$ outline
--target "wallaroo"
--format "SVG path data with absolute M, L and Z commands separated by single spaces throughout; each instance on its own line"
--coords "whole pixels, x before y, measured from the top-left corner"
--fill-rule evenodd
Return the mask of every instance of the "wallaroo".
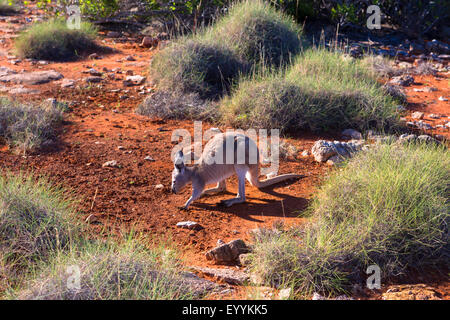
M 228 132 L 215 135 L 206 145 L 197 164 L 191 167 L 187 167 L 185 163 L 183 151 L 178 151 L 173 162 L 175 166 L 172 175 L 172 192 L 177 193 L 190 182 L 192 183 L 192 194 L 185 204 L 183 209 L 188 209 L 191 203 L 199 198 L 203 195 L 222 192 L 226 190 L 226 179 L 236 173 L 239 183 L 237 197 L 226 200 L 222 200 L 220 204 L 229 207 L 235 204 L 245 202 L 245 177 L 254 186 L 260 189 L 290 179 L 294 179 L 303 177 L 302 175 L 292 174 L 285 174 L 261 181 L 258 179 L 259 171 L 259 151 L 255 141 L 248 136 L 239 132 Z M 216 183 L 218 185 L 214 188 L 204 190 L 206 185 Z

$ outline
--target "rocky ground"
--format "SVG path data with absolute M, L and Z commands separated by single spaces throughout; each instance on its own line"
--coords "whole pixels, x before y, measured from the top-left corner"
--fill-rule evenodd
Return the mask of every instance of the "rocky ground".
M 71 190 L 80 201 L 80 218 L 90 224 L 93 233 L 98 234 L 118 231 L 127 226 L 155 238 L 170 237 L 184 254 L 184 262 L 194 272 L 223 286 L 209 297 L 213 299 L 257 297 L 262 298 L 284 298 L 290 294 L 269 288 L 240 286 L 249 279 L 244 267 L 236 262 L 244 252 L 226 247 L 233 240 L 240 239 L 247 243 L 251 242 L 251 229 L 271 226 L 281 221 L 286 225 L 303 223 L 307 220 L 299 215 L 308 204 L 316 187 L 331 168 L 329 160 L 334 154 L 323 160 L 311 153 L 316 141 L 347 141 L 356 137 L 338 132 L 319 135 L 303 132 L 284 140 L 290 152 L 281 164 L 280 173 L 296 173 L 306 175 L 303 179 L 278 185 L 270 190 L 261 191 L 251 187 L 247 188 L 247 203 L 225 208 L 215 205 L 221 200 L 232 197 L 237 190 L 237 181 L 233 177 L 228 184 L 228 193 L 203 198 L 194 204 L 188 212 L 178 209 L 190 195 L 190 189 L 174 196 L 170 192 L 172 164 L 170 159 L 172 130 L 182 128 L 193 132 L 193 123 L 186 121 L 165 121 L 139 116 L 133 112 L 145 96 L 155 91 L 147 74 L 149 61 L 158 47 L 158 40 L 146 38 L 141 34 L 129 34 L 122 32 L 101 32 L 99 37 L 102 44 L 115 50 L 111 54 L 97 53 L 73 62 L 61 63 L 20 59 L 13 54 L 13 41 L 19 31 L 42 16 L 34 10 L 28 13 L 0 18 L 0 92 L 27 101 L 40 101 L 50 98 L 69 102 L 70 110 L 67 114 L 57 144 L 37 153 L 24 153 L 0 144 L 0 167 L 14 171 L 25 170 L 50 176 L 52 180 Z M 401 85 L 407 97 L 404 120 L 408 122 L 417 137 L 425 134 L 441 141 L 450 134 L 449 77 L 447 57 L 443 56 L 435 61 L 436 75 L 410 75 L 413 79 Z M 443 275 L 434 275 L 405 279 L 406 285 L 386 284 L 378 291 L 356 290 L 352 297 L 356 299 L 396 299 L 404 292 L 404 298 L 425 299 L 449 299 L 450 283 Z M 229 257 L 225 265 L 216 263 L 217 257 L 209 251 L 219 246 Z M 412 68 L 424 57 L 414 57 L 407 65 L 399 63 L 396 68 Z M 204 124 L 202 129 L 207 130 L 211 125 Z

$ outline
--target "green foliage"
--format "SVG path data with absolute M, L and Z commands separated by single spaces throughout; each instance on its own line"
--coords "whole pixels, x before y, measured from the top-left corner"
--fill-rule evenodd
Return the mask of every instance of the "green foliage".
M 36 265 L 43 261 L 47 261 L 56 251 L 65 250 L 70 247 L 73 240 L 77 237 L 80 230 L 80 226 L 71 207 L 72 202 L 68 200 L 65 192 L 49 183 L 45 178 L 35 179 L 22 173 L 17 175 L 6 172 L 0 172 L 0 267 L 0 281 L 3 277 L 9 285 L 16 284 L 25 275 L 33 271 Z
M 96 17 L 105 17 L 109 16 L 117 11 L 119 7 L 117 0 L 79 0 L 75 3 L 71 0 L 38 0 L 36 3 L 38 8 L 39 8 L 50 14 L 57 16 L 66 15 L 66 7 L 73 5 L 78 5 L 80 8 L 82 14 L 88 16 L 95 18 Z
M 289 62 L 291 56 L 300 51 L 299 28 L 294 22 L 261 0 L 246 0 L 234 4 L 229 13 L 222 17 L 212 26 L 204 29 L 193 35 L 180 38 L 166 48 L 156 54 L 151 64 L 151 75 L 160 89 L 183 92 L 196 92 L 203 98 L 215 98 L 224 94 L 239 74 L 248 72 L 252 67 L 255 69 L 264 64 L 278 65 Z
M 203 97 L 213 97 L 221 94 L 229 88 L 231 82 L 245 67 L 242 61 L 227 48 L 219 43 L 213 43 L 199 39 L 182 39 L 173 43 L 168 47 L 157 54 L 152 61 L 151 66 L 151 71 L 152 79 L 158 84 L 160 89 L 172 90 L 176 88 L 184 92 L 198 92 Z
M 66 23 L 63 19 L 53 19 L 48 21 L 33 24 L 30 28 L 21 33 L 15 42 L 16 51 L 20 56 L 33 59 L 52 60 L 57 61 L 75 59 L 80 53 L 87 52 L 100 48 L 93 42 L 97 34 L 97 30 L 92 24 L 82 21 L 80 29 L 69 29 Z
M 262 0 L 243 0 L 232 5 L 229 9 L 228 14 L 222 17 L 214 24 L 210 33 L 206 33 L 205 36 L 221 40 L 244 60 L 248 61 L 252 65 L 256 67 L 261 63 L 270 65 L 279 66 L 290 62 L 291 57 L 297 54 L 300 50 L 300 40 L 301 28 L 294 22 L 292 18 L 275 9 Z
M 294 132 L 300 129 L 307 129 L 315 131 L 325 131 L 350 127 L 358 128 L 362 130 L 369 128 L 392 129 L 398 124 L 398 115 L 395 101 L 385 93 L 372 70 L 364 61 L 346 59 L 342 54 L 322 49 L 313 48 L 306 51 L 295 59 L 293 64 L 284 71 L 269 71 L 242 78 L 238 85 L 229 97 L 224 97 L 220 107 L 224 122 L 233 126 L 244 128 L 252 127 L 267 128 L 278 128 L 286 132 Z

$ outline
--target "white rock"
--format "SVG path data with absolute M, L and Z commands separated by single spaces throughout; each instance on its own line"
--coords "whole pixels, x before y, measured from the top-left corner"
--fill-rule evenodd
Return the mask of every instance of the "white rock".
M 290 298 L 291 296 L 292 290 L 291 288 L 288 288 L 280 290 L 278 294 L 278 298 L 281 300 L 286 300 Z
M 115 160 L 110 160 L 112 161 L 108 161 L 103 164 L 102 167 L 116 167 L 118 166 L 118 162 Z

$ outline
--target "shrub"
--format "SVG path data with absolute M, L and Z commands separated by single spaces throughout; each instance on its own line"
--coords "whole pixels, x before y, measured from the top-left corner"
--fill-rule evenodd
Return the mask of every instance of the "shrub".
M 29 283 L 25 289 L 15 293 L 19 299 L 48 300 L 106 300 L 175 299 L 193 299 L 197 293 L 189 282 L 189 278 L 185 276 L 172 250 L 148 250 L 136 240 L 126 239 L 120 244 L 109 241 L 103 244 L 96 242 L 85 244 L 80 248 L 58 256 L 50 262 L 48 266 L 33 279 Z M 67 284 L 73 274 L 66 272 L 73 266 L 79 267 L 80 280 L 79 287 L 70 288 Z
M 217 106 L 212 102 L 201 99 L 198 94 L 194 93 L 189 94 L 174 92 L 169 92 L 161 90 L 149 96 L 140 104 L 136 110 L 138 114 L 151 117 L 155 117 L 165 119 L 174 119 L 178 120 L 182 119 L 211 121 L 215 121 L 220 118 Z
M 223 94 L 229 87 L 232 81 L 239 73 L 245 69 L 244 63 L 240 60 L 228 49 L 222 45 L 210 42 L 206 42 L 200 39 L 180 39 L 179 41 L 172 44 L 168 47 L 157 54 L 153 59 L 151 65 L 151 72 L 152 78 L 157 85 L 161 89 L 170 91 L 177 90 L 181 92 L 197 92 L 202 98 L 213 97 Z
M 240 74 L 245 74 L 253 67 L 259 69 L 260 65 L 271 64 L 279 65 L 283 62 L 289 62 L 291 56 L 300 51 L 299 27 L 291 20 L 261 0 L 246 0 L 237 3 L 232 6 L 228 14 L 218 19 L 217 23 L 191 36 L 180 38 L 170 45 L 156 54 L 151 63 L 151 73 L 152 77 L 159 88 L 168 91 L 175 90 L 182 93 L 196 92 L 203 98 L 217 98 L 228 92 L 230 87 Z
M 26 274 L 34 269 L 35 264 L 48 259 L 59 250 L 64 250 L 70 247 L 72 241 L 79 231 L 79 226 L 69 200 L 62 190 L 51 184 L 44 178 L 38 179 L 22 174 L 15 175 L 11 173 L 1 172 L 0 177 L 0 267 L 0 277 L 13 284 L 18 281 L 21 273 Z
M 243 0 L 232 5 L 229 9 L 228 14 L 219 19 L 216 24 L 212 27 L 212 32 L 206 35 L 226 42 L 228 46 L 245 60 L 255 66 L 262 62 L 278 66 L 282 63 L 289 63 L 291 57 L 297 54 L 300 50 L 300 38 L 301 28 L 294 22 L 292 18 L 275 9 L 266 2 L 262 0 Z
M 18 10 L 17 9 L 13 1 L 7 0 L 0 0 L 0 15 L 9 15 L 17 13 Z
M 320 49 L 310 49 L 296 59 L 295 63 L 283 73 L 278 72 L 260 76 L 255 76 L 243 79 L 229 98 L 224 98 L 221 104 L 221 110 L 225 122 L 232 125 L 242 127 L 279 128 L 287 132 L 292 132 L 301 129 L 322 130 L 341 129 L 347 127 L 358 128 L 362 130 L 372 127 L 380 129 L 394 128 L 397 124 L 398 118 L 394 99 L 387 95 L 368 66 L 361 61 L 345 60 L 341 54 Z
M 96 36 L 96 28 L 87 22 L 81 23 L 81 29 L 69 29 L 65 21 L 58 19 L 47 21 L 34 24 L 27 30 L 20 34 L 15 43 L 16 50 L 19 56 L 27 58 L 60 61 L 73 59 L 84 52 L 89 52 L 100 48 L 95 44 L 94 40 Z
M 27 104 L 1 97 L 0 98 L 0 138 L 2 138 L 10 145 L 14 147 L 18 147 L 24 150 L 39 148 L 43 145 L 52 141 L 56 136 L 55 128 L 62 122 L 62 116 L 63 112 L 61 108 L 61 104 L 45 103 L 41 105 L 35 105 Z
M 397 144 L 386 144 L 372 147 L 369 151 L 358 154 L 341 170 L 334 172 L 323 185 L 317 194 L 311 208 L 314 214 L 312 222 L 300 232 L 294 233 L 290 231 L 257 239 L 251 269 L 266 283 L 280 283 L 279 279 L 284 279 L 283 285 L 292 285 L 304 294 L 313 291 L 330 292 L 341 291 L 348 288 L 346 284 L 364 274 L 368 265 L 377 264 L 380 268 L 384 280 L 404 272 L 408 268 L 420 268 L 426 266 L 435 266 L 448 261 L 450 249 L 448 241 L 449 201 L 450 190 L 447 182 L 450 178 L 448 150 L 444 147 L 420 144 L 401 145 Z M 268 267 L 271 260 L 284 256 L 285 261 L 276 269 Z

